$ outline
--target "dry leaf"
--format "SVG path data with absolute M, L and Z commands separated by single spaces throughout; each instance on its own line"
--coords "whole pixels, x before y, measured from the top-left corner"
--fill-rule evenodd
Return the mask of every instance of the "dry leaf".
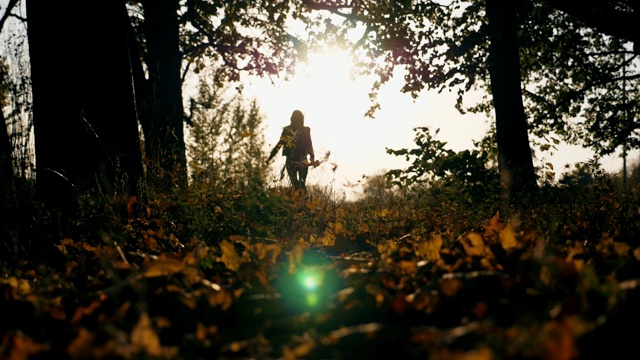
M 224 263 L 228 269 L 233 271 L 237 271 L 243 261 L 236 251 L 234 244 L 227 240 L 223 240 L 220 245 L 220 248 L 222 252 L 222 256 L 218 260 Z
M 502 246 L 504 250 L 508 251 L 513 248 L 517 246 L 516 234 L 511 224 L 507 224 L 507 226 L 502 229 L 499 233 L 499 239 Z
M 495 234 L 500 233 L 504 226 L 499 220 L 499 212 L 495 212 L 497 213 L 490 219 L 489 224 L 490 225 L 484 225 L 485 231 L 485 236 L 492 236 Z
M 481 235 L 477 233 L 473 232 L 469 232 L 461 237 L 459 240 L 462 244 L 468 256 L 483 256 L 485 252 L 485 244 L 483 239 Z
M 442 246 L 443 242 L 441 234 L 436 234 L 430 239 L 424 241 L 418 244 L 417 253 L 418 256 L 425 259 L 429 261 L 436 261 L 440 259 L 440 250 Z
M 148 265 L 144 270 L 141 275 L 143 277 L 148 277 L 169 276 L 180 272 L 184 269 L 184 265 L 179 261 L 168 257 L 159 258 Z
M 136 349 L 143 350 L 151 356 L 160 357 L 166 357 L 166 358 L 175 356 L 178 352 L 178 347 L 166 347 L 162 346 L 158 335 L 154 329 L 153 329 L 151 321 L 147 313 L 142 313 L 138 322 L 131 332 L 131 343 L 135 350 Z

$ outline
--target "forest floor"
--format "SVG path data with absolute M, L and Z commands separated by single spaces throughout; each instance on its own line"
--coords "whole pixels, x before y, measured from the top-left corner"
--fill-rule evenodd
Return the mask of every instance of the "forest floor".
M 637 351 L 637 327 L 640 322 L 640 247 L 636 241 L 617 234 L 601 233 L 597 238 L 557 239 L 541 230 L 518 229 L 517 225 L 502 223 L 497 215 L 476 227 L 481 230 L 458 234 L 433 232 L 427 235 L 408 234 L 373 244 L 309 239 L 270 239 L 231 235 L 211 245 L 199 240 L 181 241 L 159 227 L 149 226 L 149 219 L 135 219 L 128 226 L 139 234 L 139 244 L 131 248 L 103 233 L 101 244 L 67 238 L 55 243 L 47 262 L 23 259 L 0 277 L 0 359 L 387 359 L 583 359 L 624 358 Z

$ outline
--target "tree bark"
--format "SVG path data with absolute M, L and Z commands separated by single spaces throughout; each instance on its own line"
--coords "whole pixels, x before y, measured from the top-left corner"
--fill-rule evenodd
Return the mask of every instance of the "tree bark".
M 520 64 L 517 40 L 517 30 L 516 13 L 517 1 L 509 0 L 485 0 L 490 41 L 489 48 L 489 62 L 490 84 L 496 120 L 496 132 L 499 161 L 499 171 L 501 179 L 503 204 L 501 211 L 508 214 L 510 206 L 519 206 L 521 201 L 527 196 L 532 194 L 537 187 L 536 177 L 533 165 L 532 154 L 529 142 L 526 116 L 524 110 L 521 85 Z
M 137 194 L 142 171 L 141 152 L 137 124 L 130 61 L 127 44 L 127 28 L 128 18 L 124 0 L 74 0 L 63 2 L 27 0 L 28 34 L 31 62 L 36 160 L 36 189 L 38 197 L 48 206 L 68 210 L 75 205 L 75 196 L 86 193 L 95 192 L 105 195 L 120 195 L 125 196 Z
M 184 115 L 182 99 L 182 84 L 180 76 L 182 58 L 179 47 L 178 0 L 148 0 L 142 2 L 144 13 L 144 30 L 147 48 L 145 61 L 148 71 L 147 98 L 143 101 L 145 121 L 141 122 L 144 128 L 146 156 L 151 161 L 148 169 L 155 184 L 161 190 L 174 190 L 186 187 L 187 183 L 186 151 L 184 137 Z

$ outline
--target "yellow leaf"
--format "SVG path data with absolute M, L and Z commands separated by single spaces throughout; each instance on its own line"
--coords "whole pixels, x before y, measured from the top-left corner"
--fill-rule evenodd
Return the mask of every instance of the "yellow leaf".
M 137 348 L 146 350 L 150 353 L 155 353 L 160 347 L 160 341 L 159 337 L 152 327 L 150 317 L 145 313 L 143 313 L 135 327 L 132 329 L 131 336 L 131 343 Z
M 406 273 L 410 274 L 415 272 L 416 270 L 416 262 L 411 260 L 400 260 L 398 263 L 398 267 Z
M 502 246 L 507 251 L 513 248 L 517 245 L 516 236 L 515 232 L 512 225 L 508 224 L 507 226 L 502 229 L 499 233 L 499 239 Z
M 148 267 L 142 272 L 141 277 L 148 277 L 169 276 L 180 272 L 184 269 L 184 265 L 179 261 L 174 259 L 168 258 L 159 258 L 148 265 Z
M 491 236 L 495 234 L 495 233 L 499 233 L 503 228 L 504 226 L 499 220 L 499 212 L 495 212 L 497 213 L 490 219 L 489 224 L 490 225 L 484 225 L 485 231 L 485 236 Z
M 334 233 L 333 233 L 328 227 L 320 240 L 321 245 L 330 247 L 335 245 L 336 237 Z
M 440 259 L 440 250 L 443 243 L 441 234 L 436 234 L 435 236 L 418 244 L 417 255 L 429 261 L 436 261 Z
M 469 232 L 461 237 L 460 240 L 468 256 L 480 256 L 484 255 L 485 251 L 485 246 L 484 241 L 481 235 L 477 233 L 473 232 Z
M 294 360 L 307 357 L 311 351 L 316 345 L 311 341 L 307 341 L 291 349 L 287 346 L 284 346 L 283 351 L 283 355 L 285 360 Z
M 236 251 L 233 243 L 227 240 L 223 240 L 220 245 L 220 248 L 222 252 L 222 256 L 219 259 L 219 261 L 223 262 L 228 269 L 234 271 L 238 270 L 242 262 L 241 258 Z
M 131 344 L 134 349 L 144 350 L 145 352 L 153 357 L 166 358 L 170 358 L 175 357 L 178 353 L 178 347 L 172 346 L 163 346 L 160 342 L 160 338 L 151 324 L 151 320 L 147 314 L 148 313 L 142 313 L 138 322 L 131 331 Z
M 68 255 L 68 251 L 66 247 L 69 246 L 73 247 L 77 247 L 77 246 L 73 241 L 72 239 L 66 238 L 62 240 L 60 245 L 55 245 L 58 249 L 61 252 L 65 255 Z
M 380 254 L 381 260 L 383 260 L 388 259 L 390 255 L 398 249 L 398 245 L 393 241 L 389 240 L 383 243 L 379 243 L 377 246 L 377 249 Z
M 5 278 L 7 279 L 0 278 L 0 284 L 7 284 L 14 289 L 16 294 L 20 296 L 24 296 L 28 295 L 31 291 L 29 282 L 27 280 L 21 279 L 15 277 Z

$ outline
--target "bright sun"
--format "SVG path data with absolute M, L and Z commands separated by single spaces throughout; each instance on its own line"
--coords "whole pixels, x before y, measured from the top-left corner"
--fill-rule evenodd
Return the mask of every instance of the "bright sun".
M 334 108 L 343 108 L 346 106 L 353 106 L 353 103 L 357 82 L 352 78 L 351 73 L 353 66 L 353 62 L 348 53 L 335 50 L 321 53 L 311 53 L 308 57 L 308 62 L 299 64 L 296 70 L 296 76 L 294 81 L 299 87 L 304 98 L 309 100 L 306 105 L 315 108 L 327 110 L 327 107 Z

